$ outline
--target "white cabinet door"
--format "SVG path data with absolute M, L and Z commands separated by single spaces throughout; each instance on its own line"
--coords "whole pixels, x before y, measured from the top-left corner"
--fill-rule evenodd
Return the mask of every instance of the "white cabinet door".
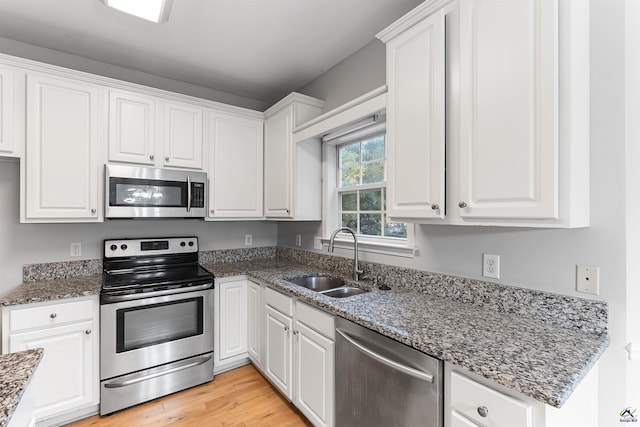
M 472 422 L 467 419 L 463 416 L 452 410 L 451 415 L 451 423 L 450 427 L 480 427 L 479 425 Z
M 291 337 L 292 319 L 286 316 L 269 306 L 265 305 L 265 349 L 264 372 L 274 385 L 279 388 L 284 395 L 290 399 L 292 398 L 292 350 Z
M 109 161 L 133 163 L 153 166 L 155 162 L 155 148 L 156 138 L 155 134 L 156 118 L 156 99 L 139 94 L 111 89 L 109 93 L 109 134 L 108 138 L 109 154 Z
M 247 291 L 247 345 L 249 357 L 258 367 L 262 368 L 262 332 L 263 318 L 262 289 L 261 285 L 248 280 Z
M 557 15 L 558 3 L 554 0 L 461 0 L 460 5 L 460 197 L 458 204 L 462 218 L 516 218 L 549 219 L 558 217 L 558 106 Z
M 388 94 L 387 115 L 388 213 L 391 218 L 443 218 L 445 213 L 445 38 L 444 13 L 440 10 L 387 43 L 387 78 Z
M 203 165 L 203 110 L 198 107 L 182 103 L 165 101 L 163 118 L 164 124 L 164 143 L 163 166 L 168 167 L 176 167 L 194 169 L 202 169 Z
M 294 403 L 307 418 L 316 426 L 332 426 L 334 422 L 334 365 L 335 343 L 296 320 L 295 327 L 296 368 L 294 376 L 296 381 Z
M 99 87 L 92 85 L 62 78 L 33 74 L 28 74 L 27 79 L 27 114 L 25 174 L 26 186 L 23 193 L 26 200 L 25 220 L 98 221 L 101 217 L 99 210 L 99 186 L 98 179 L 100 167 L 98 163 Z
M 283 109 L 265 120 L 264 127 L 264 157 L 265 171 L 264 182 L 265 216 L 273 218 L 292 218 L 293 166 L 293 146 L 292 135 L 293 105 Z
M 244 117 L 212 113 L 210 117 L 209 181 L 209 215 L 214 218 L 259 218 L 263 216 L 263 121 Z
M 0 68 L 0 156 L 15 155 L 15 145 L 13 128 L 14 112 L 14 101 L 13 70 L 8 68 Z
M 220 345 L 218 351 L 218 358 L 222 360 L 247 353 L 247 281 L 244 280 L 222 283 L 218 285 L 219 289 L 219 335 Z
M 9 335 L 9 352 L 38 348 L 44 348 L 44 356 L 35 374 L 36 382 L 36 403 L 35 418 L 39 420 L 63 413 L 94 401 L 94 389 L 99 380 L 94 374 L 93 366 L 94 324 L 91 320 L 57 327 Z

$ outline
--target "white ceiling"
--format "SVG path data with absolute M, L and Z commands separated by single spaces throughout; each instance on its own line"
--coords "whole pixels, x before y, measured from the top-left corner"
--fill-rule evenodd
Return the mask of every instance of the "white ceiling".
M 419 4 L 423 0 L 174 0 L 168 23 L 158 25 L 109 9 L 97 0 L 0 0 L 0 36 L 202 86 L 272 103 L 309 82 L 373 40 L 376 33 Z

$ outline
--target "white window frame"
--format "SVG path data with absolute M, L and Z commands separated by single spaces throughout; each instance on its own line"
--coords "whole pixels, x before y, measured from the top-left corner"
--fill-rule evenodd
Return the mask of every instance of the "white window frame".
M 337 146 L 345 142 L 343 138 L 337 138 L 330 141 L 323 142 L 323 214 L 323 236 L 322 245 L 327 247 L 331 233 L 340 226 L 338 215 L 339 209 L 338 184 L 338 151 Z M 414 257 L 416 253 L 415 242 L 415 225 L 407 222 L 407 239 L 402 239 L 389 237 L 358 235 L 359 250 L 367 252 L 406 257 Z M 335 238 L 335 247 L 353 249 L 353 237 L 348 233 L 339 233 Z M 386 179 L 385 182 L 370 185 L 376 188 L 383 186 L 386 188 Z M 369 129 L 363 133 L 369 136 L 377 131 Z M 378 131 L 384 129 L 384 125 L 377 125 Z M 387 142 L 385 137 L 385 152 Z M 364 185 L 361 189 L 365 189 Z

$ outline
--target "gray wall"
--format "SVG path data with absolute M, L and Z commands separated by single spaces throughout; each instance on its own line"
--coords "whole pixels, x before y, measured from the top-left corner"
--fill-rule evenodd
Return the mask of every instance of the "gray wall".
M 198 236 L 201 250 L 223 249 L 244 247 L 244 234 L 253 234 L 253 247 L 275 245 L 277 241 L 277 224 L 264 222 L 209 222 L 194 220 L 114 220 L 93 224 L 19 224 L 19 163 L 0 160 L 0 230 L 0 297 L 22 282 L 22 268 L 23 264 L 102 258 L 102 240 L 110 238 L 133 237 L 152 237 L 190 235 Z M 71 242 L 82 242 L 82 257 L 73 258 L 69 256 Z
M 601 270 L 601 295 L 595 298 L 607 301 L 610 306 L 611 345 L 601 360 L 599 378 L 600 426 L 618 424 L 617 414 L 628 404 L 640 405 L 640 401 L 628 401 L 625 395 L 626 374 L 632 370 L 626 354 L 627 325 L 626 244 L 625 187 L 633 184 L 637 190 L 638 182 L 626 182 L 625 167 L 625 147 L 624 24 L 624 0 L 591 0 L 591 227 L 583 229 L 559 230 L 423 225 L 416 227 L 416 243 L 420 253 L 412 259 L 363 253 L 363 259 L 443 273 L 481 279 L 481 253 L 488 253 L 501 255 L 501 279 L 499 283 L 587 298 L 592 296 L 575 292 L 575 265 L 582 264 L 599 266 Z M 380 74 L 384 72 L 384 51 L 372 43 L 300 90 L 304 93 L 328 100 L 329 109 L 346 100 L 352 99 L 381 85 Z M 278 225 L 278 244 L 293 247 L 295 233 L 303 234 L 303 247 L 313 249 L 313 235 L 321 235 L 320 223 L 289 223 Z M 349 251 L 343 251 L 341 255 L 350 256 Z M 373 77 L 363 78 L 370 73 Z
M 265 102 L 187 83 L 110 64 L 50 49 L 0 37 L 0 53 L 11 55 L 72 69 L 161 89 L 237 106 L 262 111 L 269 107 Z

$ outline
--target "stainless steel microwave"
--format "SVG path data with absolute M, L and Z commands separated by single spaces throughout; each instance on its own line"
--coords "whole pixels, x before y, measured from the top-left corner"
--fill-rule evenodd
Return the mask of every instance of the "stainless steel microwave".
M 206 213 L 207 199 L 207 175 L 203 172 L 198 172 L 118 165 L 105 165 L 105 218 L 204 218 Z

